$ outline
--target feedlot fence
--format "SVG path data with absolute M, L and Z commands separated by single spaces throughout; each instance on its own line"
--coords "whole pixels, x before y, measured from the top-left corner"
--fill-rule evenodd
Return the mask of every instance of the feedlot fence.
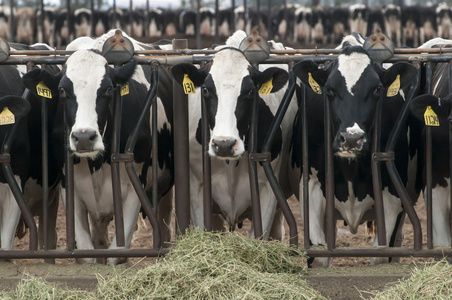
M 359 248 L 336 248 L 334 232 L 338 215 L 334 208 L 334 194 L 327 184 L 327 216 L 326 220 L 327 244 L 325 249 L 311 249 L 309 243 L 309 223 L 308 205 L 304 210 L 304 246 L 298 245 L 298 229 L 294 216 L 283 194 L 269 162 L 265 160 L 266 154 L 250 151 L 251 171 L 256 176 L 257 168 L 264 168 L 289 227 L 291 245 L 302 247 L 309 257 L 407 257 L 440 257 L 452 255 L 452 248 L 434 249 L 432 245 L 432 215 L 431 186 L 426 205 L 427 211 L 427 247 L 423 247 L 422 235 L 420 222 L 412 204 L 414 199 L 410 199 L 402 183 L 397 180 L 393 180 L 406 212 L 412 224 L 414 233 L 414 248 L 386 247 L 384 226 L 377 226 L 377 233 L 380 243 L 379 247 Z M 153 246 L 148 249 L 99 249 L 89 250 L 77 249 L 75 244 L 73 163 L 70 151 L 67 148 L 65 169 L 66 179 L 66 228 L 67 250 L 38 249 L 38 237 L 37 226 L 30 209 L 26 203 L 10 169 L 8 169 L 9 161 L 9 153 L 2 148 L 0 163 L 30 232 L 28 250 L 0 251 L 0 259 L 24 259 L 39 258 L 43 259 L 101 257 L 153 257 L 166 254 L 169 250 L 160 247 L 160 230 L 156 220 L 155 209 L 157 201 L 155 192 L 151 200 L 147 197 L 138 178 L 133 170 L 127 170 L 153 228 Z M 187 97 L 184 93 L 182 87 L 173 80 L 175 176 L 175 209 L 178 234 L 184 234 L 190 224 L 189 196 L 190 192 L 188 150 L 188 118 Z M 419 90 L 422 76 L 426 78 L 426 86 L 431 88 L 433 63 L 449 63 L 449 91 L 452 91 L 452 49 L 435 48 L 437 49 L 395 49 L 393 57 L 384 62 L 389 63 L 403 61 L 411 63 L 417 68 L 417 78 L 412 83 L 399 118 L 399 122 L 395 124 L 390 144 L 394 144 L 409 113 L 409 104 Z M 181 40 L 173 40 L 173 50 L 149 50 L 135 51 L 133 57 L 141 64 L 172 66 L 179 63 L 203 64 L 209 61 L 216 51 L 183 49 L 187 41 Z M 26 65 L 30 70 L 35 65 L 51 64 L 56 65 L 63 65 L 72 52 L 63 50 L 17 51 L 11 50 L 0 53 L 0 65 Z M 341 50 L 329 49 L 296 49 L 294 50 L 271 50 L 270 57 L 260 63 L 267 64 L 287 64 L 291 66 L 298 61 L 311 60 L 323 64 L 335 59 Z M 212 200 L 210 193 L 209 155 L 203 152 L 204 168 L 204 199 L 205 229 L 212 230 Z M 289 84 L 269 132 L 279 127 L 296 88 L 296 76 L 290 71 Z M 115 232 L 118 246 L 124 246 L 124 230 L 120 196 L 115 195 Z M 256 238 L 263 235 L 260 217 L 260 202 L 255 192 L 252 201 L 253 223 Z M 377 165 L 384 161 L 390 173 L 397 173 L 394 164 L 394 158 L 384 152 L 373 153 L 373 163 Z M 133 147 L 126 153 L 113 152 L 111 161 L 114 169 L 121 163 L 133 164 Z M 371 217 L 379 224 L 385 224 L 382 203 L 375 199 L 375 212 Z M 158 73 L 154 67 L 151 88 L 147 96 L 146 109 L 153 104 L 156 93 L 152 88 L 158 80 Z M 43 203 L 43 220 L 48 220 L 48 189 L 44 188 Z M 331 168 L 332 154 L 331 147 L 326 147 L 327 167 Z M 43 127 L 43 146 L 48 144 L 47 128 Z M 42 98 L 43 118 L 46 118 L 46 99 Z M 47 168 L 43 164 L 43 179 L 48 177 Z M 113 177 L 112 187 L 119 186 L 118 179 Z M 432 153 L 428 142 L 426 146 L 427 157 Z M 116 89 L 115 102 L 120 100 L 119 89 Z M 427 169 L 431 169 L 431 160 L 426 159 Z M 256 189 L 256 183 L 250 182 L 250 190 Z M 331 137 L 331 126 L 326 124 L 329 131 L 326 135 Z M 10 48 L 2 44 L 0 48 L 4 50 Z M 153 142 L 153 151 L 157 151 L 157 145 Z M 305 100 L 299 104 L 306 109 Z M 452 133 L 452 119 L 448 125 Z M 39 226 L 48 227 L 45 222 Z M 7 142 L 12 143 L 13 135 Z M 327 114 L 326 123 L 331 118 Z M 307 145 L 302 153 L 307 153 Z M 47 156 L 43 158 L 43 162 L 47 162 Z M 307 175 L 307 167 L 302 170 Z M 44 157 L 48 150 L 43 150 Z M 42 122 L 43 126 L 47 126 L 46 122 Z M 271 137 L 268 141 L 271 147 Z M 158 164 L 152 164 L 155 169 Z M 46 235 L 44 245 L 47 245 Z M 330 170 L 329 175 L 335 173 Z M 302 89 L 309 88 L 303 85 Z M 24 98 L 28 97 L 25 91 Z

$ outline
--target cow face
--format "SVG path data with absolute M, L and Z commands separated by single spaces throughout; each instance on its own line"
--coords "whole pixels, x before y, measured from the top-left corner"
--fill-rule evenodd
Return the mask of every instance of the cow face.
M 321 69 L 318 65 L 311 61 L 302 62 L 294 66 L 294 71 L 306 85 L 311 86 L 319 85 L 323 87 L 322 93 L 326 93 L 331 106 L 334 139 L 333 144 L 333 151 L 337 156 L 350 159 L 354 159 L 364 153 L 368 153 L 370 149 L 370 136 L 373 126 L 376 106 L 381 94 L 388 95 L 386 88 L 397 86 L 394 96 L 398 95 L 398 89 L 410 83 L 416 72 L 414 67 L 406 63 L 397 63 L 387 70 L 382 69 L 379 65 L 373 63 L 364 49 L 358 46 L 346 47 L 341 55 L 325 69 Z M 389 97 L 386 101 L 396 101 Z
M 260 72 L 251 66 L 241 51 L 233 48 L 225 48 L 216 54 L 212 62 L 202 69 L 198 69 L 194 66 L 189 64 L 181 64 L 173 67 L 172 72 L 175 79 L 182 84 L 184 80 L 184 73 L 190 78 L 196 87 L 201 87 L 200 91 L 206 103 L 208 120 L 207 121 L 211 131 L 209 147 L 210 156 L 226 160 L 238 160 L 247 149 L 247 133 L 249 129 L 253 99 L 256 95 L 258 86 L 272 79 L 273 88 L 270 92 L 276 92 L 284 86 L 288 78 L 287 72 L 278 68 L 269 68 L 264 71 Z M 259 96 L 259 122 L 268 122 L 261 127 L 267 128 L 273 117 L 269 109 Z M 201 144 L 200 131 L 198 127 L 197 139 Z

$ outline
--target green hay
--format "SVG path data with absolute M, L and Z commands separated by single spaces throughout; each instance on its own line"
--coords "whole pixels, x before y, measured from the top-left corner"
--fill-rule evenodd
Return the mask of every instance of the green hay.
M 178 241 L 168 256 L 154 265 L 145 268 L 137 272 L 136 276 L 125 279 L 119 274 L 106 280 L 100 278 L 98 292 L 103 299 L 166 299 L 170 298 L 189 299 L 317 299 L 321 298 L 320 294 L 308 286 L 300 276 L 306 272 L 293 258 L 292 254 L 303 255 L 299 251 L 278 242 L 267 242 L 245 238 L 237 234 L 225 235 L 218 233 L 210 233 L 190 232 Z
M 252 239 L 248 239 L 236 234 L 204 233 L 194 231 L 188 233 L 178 240 L 168 255 L 154 264 L 146 267 L 134 266 L 135 272 L 130 272 L 130 269 L 121 272 L 117 270 L 106 278 L 98 275 L 98 289 L 93 292 L 82 292 L 58 288 L 42 279 L 30 278 L 21 283 L 13 293 L 0 295 L 1 299 L 171 299 L 300 299 L 325 299 L 300 277 L 307 272 L 300 264 L 305 264 L 305 260 L 295 261 L 304 255 L 296 249 L 278 242 L 268 242 Z
M 386 289 L 382 292 L 365 292 L 374 295 L 373 299 L 383 300 L 385 299 L 389 300 L 432 299 L 452 299 L 452 266 L 444 258 L 442 261 L 434 263 L 429 263 L 420 266 L 416 266 L 408 279 L 399 280 L 397 284 L 388 285 Z

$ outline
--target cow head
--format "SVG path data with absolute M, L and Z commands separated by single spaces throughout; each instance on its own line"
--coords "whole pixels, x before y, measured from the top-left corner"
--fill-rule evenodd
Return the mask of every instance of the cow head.
M 253 99 L 258 92 L 258 87 L 272 79 L 273 87 L 271 93 L 276 92 L 286 84 L 288 77 L 287 71 L 275 67 L 271 67 L 261 72 L 252 67 L 242 52 L 235 48 L 225 48 L 216 53 L 212 61 L 201 70 L 190 64 L 180 64 L 172 67 L 172 74 L 177 81 L 182 84 L 186 74 L 198 89 L 196 93 L 202 93 L 206 103 L 208 120 L 207 121 L 211 131 L 209 149 L 210 156 L 226 160 L 237 160 L 246 151 Z M 263 134 L 262 128 L 268 128 L 273 116 L 269 108 L 259 96 L 259 135 Z M 200 131 L 198 127 L 197 138 L 201 144 Z M 272 151 L 272 159 L 276 156 Z
M 294 66 L 294 72 L 306 85 L 315 88 L 316 84 L 318 91 L 326 94 L 331 105 L 334 141 L 333 139 L 333 150 L 336 155 L 344 158 L 353 159 L 370 150 L 370 134 L 373 127 L 376 105 L 381 93 L 386 96 L 387 90 L 394 82 L 401 88 L 409 84 L 416 74 L 415 67 L 407 63 L 398 63 L 386 70 L 382 69 L 379 65 L 372 62 L 367 52 L 359 45 L 345 48 L 335 61 L 331 63 L 324 69 L 312 61 L 304 61 Z M 383 101 L 396 101 L 391 97 Z M 320 91 L 320 86 L 325 88 Z M 398 97 L 398 90 L 396 90 L 396 94 Z
M 34 70 L 26 74 L 23 79 L 25 84 L 31 91 L 35 91 L 37 86 L 41 81 L 51 90 L 54 97 L 58 95 L 60 100 L 65 102 L 67 123 L 70 132 L 68 144 L 72 152 L 79 157 L 95 158 L 105 150 L 103 136 L 107 118 L 110 113 L 110 104 L 113 97 L 115 85 L 125 83 L 134 74 L 137 63 L 134 59 L 117 69 L 109 67 L 107 61 L 100 53 L 93 50 L 80 50 L 73 53 L 68 59 L 63 71 L 55 76 L 40 70 Z

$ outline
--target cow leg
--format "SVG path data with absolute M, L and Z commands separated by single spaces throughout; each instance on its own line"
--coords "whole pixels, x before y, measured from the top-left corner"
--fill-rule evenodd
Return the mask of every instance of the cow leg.
M 388 188 L 385 188 L 382 193 L 383 197 L 384 213 L 385 218 L 386 236 L 386 245 L 390 246 L 389 245 L 391 238 L 396 227 L 398 217 L 402 210 L 401 200 L 397 197 L 389 193 Z M 370 260 L 371 265 L 379 264 L 384 263 L 389 263 L 389 257 L 371 257 Z M 375 247 L 379 246 L 378 245 L 378 237 L 376 234 L 373 245 Z
M 198 228 L 199 230 L 204 231 L 203 200 L 203 194 L 202 185 L 198 181 L 195 176 L 191 175 L 190 178 L 190 216 L 193 226 Z
M 260 189 L 259 194 L 260 192 L 261 212 L 262 219 L 263 239 L 268 240 L 276 210 L 277 202 L 269 184 L 264 184 Z M 255 236 L 254 232 L 254 228 L 252 225 L 250 236 L 253 237 Z
M 277 209 L 275 215 L 270 233 L 270 238 L 274 240 L 278 240 L 282 242 L 284 238 L 285 234 L 284 221 L 284 216 L 281 209 Z
M 308 183 L 309 197 L 309 227 L 310 243 L 313 245 L 326 245 L 325 223 L 326 221 L 326 200 L 323 195 L 321 188 L 321 185 L 316 176 L 316 174 L 312 174 Z M 332 259 L 328 257 L 317 257 L 308 261 L 308 267 L 329 267 Z M 299 193 L 300 195 L 300 209 L 301 217 L 303 222 L 304 211 L 303 184 L 303 176 L 301 176 Z
M 171 220 L 173 205 L 172 198 L 173 200 L 173 189 L 169 190 L 159 201 L 158 210 L 158 220 L 161 233 L 161 242 L 163 247 L 170 246 L 167 243 L 171 241 L 172 228 L 171 227 Z
M 18 205 L 12 192 L 6 184 L 1 184 L 1 188 L 3 191 L 2 195 L 3 197 L 2 209 L 1 232 L 0 230 L 1 238 L 1 250 L 12 250 L 16 231 L 20 218 L 21 212 Z
M 92 242 L 95 249 L 108 249 L 108 225 L 112 219 L 112 215 L 108 214 L 109 215 L 100 215 L 97 219 L 95 215 L 89 214 L 90 225 Z M 96 258 L 95 261 L 98 264 L 106 264 L 106 258 Z
M 432 199 L 434 199 L 432 203 L 433 227 L 433 245 L 436 247 L 449 246 L 451 243 L 450 218 L 450 206 L 449 189 L 450 179 L 446 179 L 447 181 L 447 186 L 443 187 L 438 185 L 432 189 Z M 424 195 L 427 193 L 424 191 Z
M 90 229 L 88 219 L 88 212 L 76 195 L 74 201 L 75 232 L 76 248 L 79 249 L 94 249 L 90 233 Z M 76 261 L 78 263 L 94 263 L 96 259 L 92 258 L 77 258 Z
M 130 246 L 133 234 L 138 220 L 138 216 L 140 211 L 141 204 L 132 186 L 129 185 L 126 199 L 123 204 L 124 225 L 125 245 L 124 247 L 118 247 L 116 240 L 116 234 L 114 237 L 109 249 L 114 249 L 123 248 L 127 249 L 131 247 Z M 117 258 L 109 258 L 109 265 L 115 265 L 127 262 L 127 258 L 115 257 Z

